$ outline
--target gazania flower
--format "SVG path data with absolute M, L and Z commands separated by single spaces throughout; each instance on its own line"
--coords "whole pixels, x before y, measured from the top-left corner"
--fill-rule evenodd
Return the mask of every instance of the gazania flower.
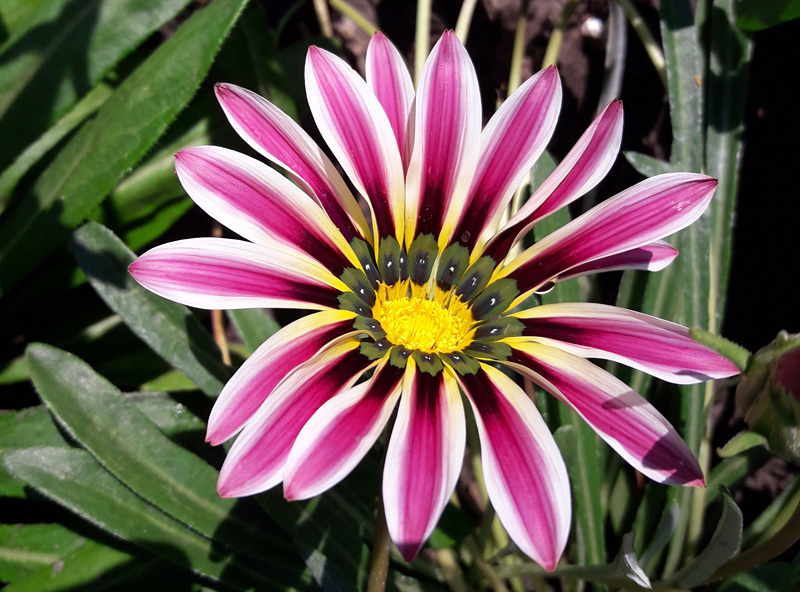
M 531 305 L 530 295 L 568 277 L 614 269 L 662 269 L 678 253 L 660 239 L 690 224 L 704 212 L 717 182 L 698 174 L 670 174 L 651 178 L 611 198 L 519 254 L 509 254 L 536 222 L 590 190 L 609 170 L 620 146 L 622 103 L 612 102 L 596 119 L 560 165 L 508 222 L 500 224 L 512 194 L 543 150 L 555 128 L 562 95 L 557 71 L 551 67 L 533 76 L 506 101 L 483 129 L 476 73 L 464 48 L 450 31 L 435 46 L 425 66 L 416 94 L 399 53 L 380 33 L 373 38 L 367 54 L 366 82 L 339 58 L 314 46 L 309 50 L 305 72 L 308 101 L 318 129 L 357 193 L 369 205 L 368 216 L 322 149 L 292 120 L 263 98 L 230 84 L 217 85 L 217 96 L 232 126 L 251 147 L 286 172 L 294 181 L 250 156 L 217 147 L 190 148 L 176 155 L 177 175 L 194 202 L 247 241 L 201 237 L 155 247 L 129 267 L 140 284 L 167 298 L 200 308 L 288 307 L 317 310 L 280 330 L 247 360 L 222 391 L 209 420 L 207 439 L 217 445 L 238 433 L 220 473 L 218 489 L 222 496 L 245 496 L 282 484 L 288 500 L 309 498 L 327 490 L 347 475 L 371 448 L 397 409 L 387 449 L 382 490 L 389 533 L 405 558 L 412 559 L 432 531 L 455 486 L 465 451 L 465 399 L 472 406 L 477 423 L 487 490 L 499 518 L 519 548 L 547 569 L 554 568 L 565 546 L 571 518 L 568 476 L 556 444 L 530 398 L 499 366 L 519 372 L 578 412 L 612 448 L 646 476 L 666 484 L 703 485 L 703 473 L 682 439 L 660 413 L 627 386 L 585 358 L 616 360 L 675 383 L 687 383 L 735 374 L 734 365 L 691 340 L 686 328 L 635 312 L 596 304 Z

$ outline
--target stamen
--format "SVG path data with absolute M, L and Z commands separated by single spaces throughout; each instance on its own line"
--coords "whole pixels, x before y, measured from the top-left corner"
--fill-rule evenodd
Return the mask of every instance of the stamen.
M 443 291 L 430 284 L 420 286 L 406 280 L 391 286 L 381 285 L 376 296 L 376 301 L 373 307 L 373 318 L 379 322 L 389 341 L 395 345 L 400 345 L 411 350 L 445 353 L 462 350 L 472 342 L 474 332 L 473 328 L 474 320 L 468 306 L 452 294 L 452 290 Z

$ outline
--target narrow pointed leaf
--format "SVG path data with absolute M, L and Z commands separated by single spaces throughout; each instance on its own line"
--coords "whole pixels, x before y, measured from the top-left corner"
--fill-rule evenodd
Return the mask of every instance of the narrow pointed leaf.
M 50 250 L 67 237 L 68 230 L 78 225 L 119 181 L 120 177 L 139 161 L 189 101 L 206 75 L 215 55 L 247 0 L 217 0 L 195 12 L 183 25 L 122 83 L 99 111 L 96 117 L 81 129 L 32 187 L 30 194 L 0 222 L 0 294 L 5 293 L 34 267 Z
M 81 545 L 60 557 L 54 565 L 43 566 L 23 579 L 13 582 L 3 590 L 10 592 L 62 592 L 66 590 L 81 590 L 87 592 L 119 592 L 130 589 L 120 584 L 149 575 L 154 568 L 177 570 L 156 556 L 139 557 L 92 540 L 81 538 Z M 49 527 L 58 525 L 41 525 Z
M 81 450 L 43 447 L 26 449 L 7 454 L 4 458 L 6 468 L 44 495 L 109 533 L 138 545 L 181 567 L 236 586 L 270 588 L 279 586 L 279 578 L 289 579 L 292 567 L 296 578 L 302 577 L 299 561 L 273 555 L 270 570 L 252 568 L 243 564 L 234 556 L 219 557 L 214 542 L 173 519 L 137 496 L 98 464 L 89 453 Z
M 0 457 L 9 451 L 23 449 L 33 446 L 64 446 L 68 445 L 56 426 L 51 417 L 43 405 L 14 412 L 8 412 L 0 414 Z M 10 497 L 25 498 L 27 494 L 24 483 L 15 478 L 7 472 L 0 462 L 0 496 Z
M 717 526 L 706 548 L 677 574 L 674 579 L 682 589 L 692 589 L 704 583 L 718 568 L 739 551 L 742 539 L 743 519 L 741 511 L 733 500 L 730 493 L 722 486 L 719 491 L 723 499 L 723 510 Z
M 24 33 L 10 40 L 0 52 L 6 58 L 0 61 L 0 115 L 3 119 L 5 139 L 0 150 L 0 168 L 4 168 L 10 159 L 66 112 L 81 96 L 95 86 L 108 71 L 162 25 L 174 17 L 188 4 L 188 0 L 164 0 L 154 4 L 145 0 L 121 0 L 109 3 L 98 0 L 71 2 L 44 0 L 32 16 L 38 22 Z
M 242 340 L 251 353 L 255 351 L 263 343 L 276 332 L 280 329 L 280 325 L 265 309 L 240 309 L 228 311 L 228 315 L 235 326 Z
M 71 435 L 85 447 L 106 469 L 137 494 L 171 516 L 210 538 L 215 537 L 235 549 L 259 556 L 267 550 L 285 548 L 284 541 L 233 514 L 234 500 L 222 500 L 216 493 L 217 472 L 203 461 L 171 441 L 111 384 L 97 374 L 85 363 L 64 351 L 40 343 L 28 347 L 27 356 L 36 388 L 50 410 Z
M 88 223 L 73 234 L 73 251 L 95 290 L 112 310 L 120 315 L 132 331 L 165 360 L 188 376 L 208 395 L 216 396 L 232 373 L 224 364 L 210 334 L 186 307 L 163 299 L 140 287 L 128 273 L 127 267 L 136 257 L 110 230 L 96 223 Z
M 81 547 L 86 539 L 58 524 L 35 524 L 19 525 L 1 524 L 0 529 L 0 581 L 12 583 L 23 580 L 43 566 L 53 567 L 63 556 Z

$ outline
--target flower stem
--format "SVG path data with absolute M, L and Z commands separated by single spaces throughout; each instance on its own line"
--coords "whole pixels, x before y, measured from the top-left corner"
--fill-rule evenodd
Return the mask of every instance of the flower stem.
M 212 334 L 215 342 L 220 350 L 222 360 L 225 365 L 230 365 L 231 361 L 230 352 L 225 334 L 223 312 L 220 310 L 211 310 L 211 316 Z M 223 232 L 220 224 L 215 222 L 212 227 L 212 236 L 217 238 L 222 237 Z
M 518 15 L 512 52 L 507 96 L 510 96 L 519 86 L 521 82 L 522 65 L 524 57 L 525 41 L 527 22 L 527 11 L 529 0 L 522 0 Z
M 417 5 L 415 47 L 414 72 L 414 78 L 415 88 L 418 83 L 426 60 L 429 52 L 431 11 L 432 5 L 432 0 L 418 0 Z
M 665 89 L 667 88 L 666 62 L 662 50 L 651 33 L 641 16 L 633 5 L 629 0 L 615 0 L 623 10 L 632 27 L 640 39 Z
M 321 32 L 324 36 L 329 38 L 333 36 L 333 30 L 327 3 L 325 0 L 313 0 L 313 6 L 320 28 Z
M 444 580 L 447 585 L 452 592 L 468 592 L 468 588 L 456 560 L 455 554 L 452 549 L 448 548 L 435 549 L 435 555 Z
M 461 7 L 455 29 L 455 34 L 463 44 L 466 44 L 469 29 L 477 2 L 477 0 L 464 0 Z
M 559 52 L 562 44 L 567 22 L 578 0 L 567 0 L 563 7 L 561 14 L 552 32 L 546 48 L 545 54 L 543 59 L 542 68 L 557 64 Z
M 349 4 L 343 0 L 329 0 L 328 2 L 333 9 L 344 15 L 354 22 L 357 26 L 370 36 L 379 30 L 379 28 L 368 20 L 359 12 Z
M 370 569 L 367 588 L 367 592 L 382 592 L 385 590 L 388 573 L 391 542 L 388 531 L 382 499 L 379 499 L 376 515 L 374 538 L 373 539 L 373 546 L 370 558 Z

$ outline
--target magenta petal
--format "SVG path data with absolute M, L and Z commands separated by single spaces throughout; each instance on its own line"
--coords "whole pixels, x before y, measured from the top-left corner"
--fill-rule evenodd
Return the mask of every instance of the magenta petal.
M 513 260 L 501 272 L 500 276 L 517 280 L 519 289 L 523 292 L 531 290 L 580 265 L 650 244 L 687 226 L 696 220 L 708 206 L 716 186 L 716 180 L 704 175 L 689 173 L 662 174 L 646 180 L 602 203 L 546 237 Z
M 289 171 L 308 194 L 316 198 L 349 242 L 353 237 L 369 238 L 370 234 L 366 220 L 347 186 L 335 167 L 322 150 L 300 126 L 274 105 L 259 95 L 243 88 L 229 84 L 218 84 L 215 89 L 217 98 L 233 128 L 248 144 L 266 158 Z
M 293 370 L 310 359 L 322 349 L 352 331 L 352 321 L 356 314 L 338 310 L 320 312 L 302 318 L 284 327 L 263 344 L 245 362 L 228 382 L 217 399 L 209 417 L 206 440 L 215 445 L 222 443 L 235 434 L 251 417 L 280 382 Z
M 545 305 L 513 315 L 524 323 L 524 335 L 583 357 L 613 360 L 633 367 L 673 383 L 686 384 L 727 377 L 738 373 L 737 367 L 724 357 L 692 340 L 686 327 L 643 314 L 613 306 L 577 303 Z
M 550 176 L 538 187 L 515 216 L 500 230 L 487 247 L 486 252 L 497 261 L 503 261 L 511 247 L 527 233 L 537 221 L 580 197 L 597 185 L 605 176 L 615 161 L 621 141 L 623 124 L 623 111 L 621 101 L 612 101 L 596 118 Z
M 387 363 L 380 367 L 370 381 L 358 385 L 326 402 L 308 421 L 298 436 L 288 458 L 284 479 L 284 494 L 287 500 L 306 499 L 317 495 L 330 488 L 346 476 L 370 450 L 390 418 L 401 391 L 401 382 L 404 371 Z
M 227 309 L 269 307 L 318 308 L 338 308 L 338 294 L 349 289 L 314 260 L 239 240 L 208 238 L 198 238 L 172 242 L 154 248 L 142 255 L 129 266 L 129 271 L 136 281 L 149 290 L 163 297 L 190 306 L 209 309 Z
M 466 50 L 452 31 L 446 31 L 433 49 L 425 65 L 419 83 L 414 112 L 414 148 L 408 170 L 406 185 L 408 211 L 406 217 L 407 224 L 406 243 L 421 234 L 446 235 L 440 242 L 450 237 L 447 225 L 443 226 L 446 215 L 454 207 L 456 216 L 461 214 L 463 200 L 476 167 L 481 123 L 480 93 L 474 68 Z
M 221 470 L 217 490 L 222 497 L 236 497 L 254 494 L 269 489 L 282 481 L 286 461 L 297 436 L 305 424 L 325 402 L 351 386 L 369 365 L 369 361 L 358 352 L 359 341 L 351 340 L 332 347 L 297 368 L 282 381 L 251 418 L 231 448 Z
M 571 498 L 566 468 L 553 438 L 533 403 L 516 383 L 494 367 L 483 365 L 477 374 L 458 377 L 474 409 L 480 437 L 482 465 L 489 497 L 503 526 L 519 548 L 547 570 L 554 569 L 566 545 L 571 519 Z
M 594 260 L 582 265 L 574 267 L 567 272 L 560 275 L 558 279 L 560 281 L 576 277 L 603 272 L 626 270 L 660 271 L 669 265 L 679 254 L 678 250 L 665 241 L 657 241 L 648 245 L 606 257 Z
M 306 89 L 310 108 L 321 134 L 355 186 L 370 201 L 378 231 L 378 239 L 392 235 L 402 242 L 405 201 L 403 165 L 391 125 L 383 108 L 366 82 L 341 59 L 322 49 L 313 46 L 309 48 L 305 71 Z
M 465 209 L 453 235 L 454 239 L 471 249 L 476 245 L 483 245 L 489 237 L 480 237 L 484 231 L 490 234 L 495 230 L 498 216 L 501 215 L 520 183 L 544 150 L 554 131 L 561 105 L 561 85 L 556 67 L 551 67 L 541 71 L 528 80 L 503 103 L 481 134 L 481 145 L 477 168 L 469 191 Z
M 408 69 L 397 49 L 381 32 L 376 32 L 368 47 L 366 57 L 366 80 L 386 113 L 397 141 L 398 149 L 403 158 L 404 170 L 408 165 L 411 149 L 411 143 L 407 133 L 407 126 L 415 95 L 414 88 Z
M 416 372 L 406 382 L 388 448 L 384 467 L 383 498 L 389 534 L 405 559 L 410 562 L 430 535 L 449 500 L 461 470 L 466 438 L 464 411 L 458 387 L 450 372 L 446 370 L 434 376 L 423 372 Z
M 197 204 L 218 221 L 252 242 L 269 245 L 275 240 L 285 249 L 298 250 L 316 259 L 338 277 L 346 267 L 353 265 L 343 251 L 350 248 L 319 204 L 279 173 L 256 160 L 234 151 L 212 146 L 185 149 L 175 156 L 176 171 L 181 182 L 187 192 Z
M 704 479 L 699 464 L 685 443 L 666 419 L 647 401 L 613 376 L 586 360 L 556 348 L 530 341 L 513 343 L 514 353 L 507 364 L 524 375 L 571 407 L 615 450 L 636 469 L 655 481 L 672 485 L 704 486 Z

